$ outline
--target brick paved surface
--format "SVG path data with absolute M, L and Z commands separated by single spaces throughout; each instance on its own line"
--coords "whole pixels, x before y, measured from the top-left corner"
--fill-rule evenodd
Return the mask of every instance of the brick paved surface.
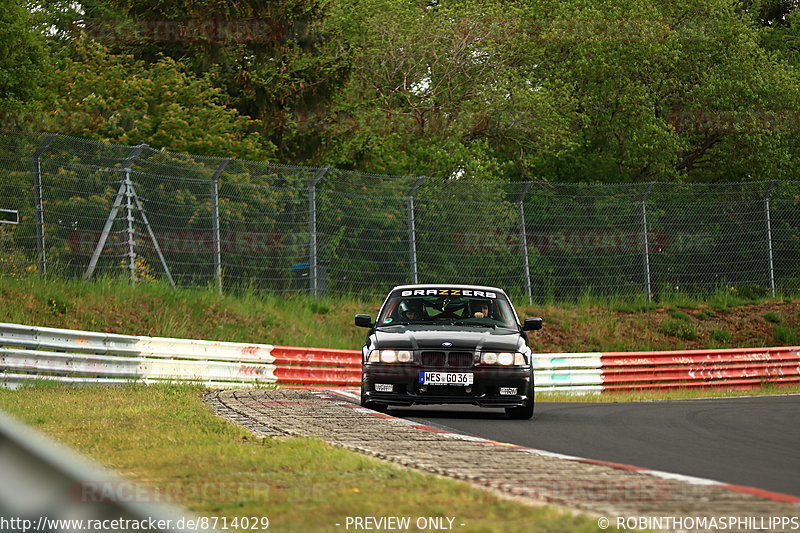
M 207 394 L 206 401 L 221 415 L 262 435 L 289 435 L 318 437 L 334 445 L 492 489 L 532 504 L 551 503 L 610 518 L 613 526 L 619 517 L 706 517 L 714 528 L 697 527 L 703 522 L 684 521 L 684 529 L 695 531 L 800 531 L 796 526 L 800 521 L 800 503 L 782 502 L 720 486 L 712 482 L 649 471 L 634 471 L 624 468 L 567 459 L 560 455 L 445 432 L 364 409 L 342 400 L 333 393 L 296 390 L 235 390 Z M 720 517 L 740 517 L 742 527 L 721 522 Z M 774 521 L 780 517 L 795 518 L 784 527 Z M 668 519 L 661 524 L 669 525 Z

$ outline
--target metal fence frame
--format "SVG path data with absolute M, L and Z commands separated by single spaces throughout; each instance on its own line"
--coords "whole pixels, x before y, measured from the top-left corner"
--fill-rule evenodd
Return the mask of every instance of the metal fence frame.
M 137 240 L 137 233 L 148 235 L 144 240 L 153 250 L 153 262 L 158 264 L 170 285 L 197 285 L 197 281 L 175 280 L 148 215 L 148 199 L 138 196 L 136 180 L 149 179 L 153 184 L 164 178 L 177 188 L 182 184 L 204 184 L 207 197 L 196 197 L 197 211 L 208 203 L 212 247 L 210 275 L 198 275 L 198 279 L 209 279 L 221 293 L 227 285 L 225 259 L 237 255 L 224 251 L 226 236 L 222 229 L 221 202 L 245 204 L 243 214 L 250 208 L 248 190 L 265 196 L 272 188 L 245 181 L 237 182 L 238 176 L 277 176 L 273 181 L 286 189 L 298 205 L 302 205 L 302 196 L 307 194 L 307 210 L 273 214 L 270 220 L 299 227 L 307 223 L 307 233 L 296 228 L 287 234 L 298 242 L 294 249 L 299 250 L 306 246 L 307 265 L 302 262 L 290 265 L 305 287 L 294 285 L 294 291 L 306 291 L 315 296 L 325 295 L 331 270 L 337 269 L 351 276 L 348 292 L 384 293 L 386 284 L 449 281 L 466 255 L 477 257 L 483 253 L 487 258 L 474 259 L 469 268 L 471 278 L 455 281 L 474 281 L 485 273 L 484 283 L 504 285 L 530 304 L 545 298 L 540 290 L 534 295 L 532 279 L 546 279 L 547 274 L 535 273 L 532 257 L 538 260 L 536 269 L 548 271 L 553 284 L 558 282 L 558 271 L 577 271 L 575 286 L 563 294 L 575 296 L 591 276 L 615 266 L 612 255 L 599 249 L 590 253 L 577 246 L 580 257 L 571 248 L 542 268 L 547 246 L 531 239 L 541 221 L 549 217 L 554 227 L 571 228 L 569 220 L 552 222 L 561 215 L 586 216 L 581 221 L 584 240 L 592 240 L 592 231 L 605 231 L 603 224 L 624 210 L 628 218 L 614 231 L 627 234 L 631 237 L 619 255 L 627 261 L 627 281 L 607 288 L 599 281 L 599 292 L 628 296 L 638 294 L 650 301 L 657 292 L 656 286 L 673 286 L 672 278 L 659 270 L 654 258 L 653 224 L 672 225 L 663 200 L 654 199 L 658 191 L 663 196 L 673 189 L 676 197 L 694 201 L 719 189 L 725 194 L 737 194 L 741 188 L 741 197 L 760 202 L 764 224 L 762 236 L 753 238 L 752 245 L 763 250 L 763 257 L 756 262 L 751 249 L 747 256 L 750 263 L 762 262 L 763 267 L 754 267 L 738 276 L 735 263 L 730 265 L 733 278 L 765 288 L 774 298 L 778 290 L 798 290 L 793 284 L 785 285 L 776 271 L 776 248 L 774 227 L 778 224 L 790 235 L 784 241 L 795 240 L 800 233 L 797 220 L 779 220 L 772 206 L 772 200 L 777 188 L 795 187 L 795 182 L 759 182 L 736 184 L 664 184 L 655 182 L 635 184 L 602 186 L 533 182 L 511 183 L 492 183 L 437 179 L 424 176 L 406 177 L 376 176 L 338 170 L 328 166 L 318 168 L 282 166 L 224 158 L 200 157 L 156 151 L 145 145 L 130 147 L 110 145 L 52 134 L 41 135 L 5 134 L 7 142 L 28 143 L 30 154 L 21 149 L 16 153 L 19 161 L 30 159 L 33 221 L 27 221 L 35 227 L 36 251 L 30 261 L 42 275 L 49 274 L 47 218 L 48 208 L 46 189 L 64 168 L 79 168 L 73 172 L 118 176 L 116 194 L 83 275 L 84 280 L 92 277 L 104 252 L 114 224 L 123 220 L 124 266 L 130 279 L 136 282 L 141 245 Z M 481 243 L 489 252 L 469 244 L 466 252 L 442 243 L 441 239 L 463 232 L 463 241 L 469 240 L 471 227 L 458 220 L 462 214 L 459 210 L 477 209 L 470 199 L 473 189 L 478 197 L 487 197 L 488 210 L 502 211 L 502 222 L 494 235 L 489 228 L 482 239 L 491 241 L 494 236 L 503 248 L 502 257 L 492 257 L 492 243 Z M 384 247 L 381 261 L 376 260 L 374 272 L 359 272 L 357 265 L 348 270 L 335 262 L 347 256 L 369 255 L 370 246 Z M 397 230 L 369 222 L 366 215 L 397 221 L 401 227 Z M 684 271 L 684 278 L 703 267 L 702 260 L 671 269 Z M 672 205 L 684 225 L 691 224 L 688 209 Z M 254 204 L 254 215 L 258 217 L 273 200 L 269 199 Z M 353 240 L 349 248 L 337 248 L 332 254 L 330 241 Z M 282 279 L 283 287 L 266 284 L 262 288 L 284 292 L 291 279 Z M 391 270 L 393 280 L 366 280 Z M 342 220 L 363 218 L 363 226 L 347 226 Z M 748 220 L 748 228 L 741 228 L 743 236 L 760 223 L 756 220 Z M 492 279 L 496 266 L 503 266 L 504 278 Z M 364 240 L 358 243 L 351 234 L 353 228 L 364 234 Z M 0 177 L 14 164 L 0 162 Z M 734 285 L 723 276 L 712 283 L 720 285 Z M 438 223 L 440 227 L 437 242 L 430 231 Z M 223 187 L 238 187 L 235 192 L 220 193 Z M 167 163 L 152 162 L 166 153 Z M 605 272 L 605 282 L 608 286 L 613 275 Z M 163 216 L 169 216 L 168 206 L 160 208 Z M 408 265 L 402 268 L 401 250 Z M 420 255 L 420 238 L 426 248 Z M 9 150 L 8 160 L 13 160 L 14 150 Z M 792 211 L 798 201 L 783 210 Z M 732 235 L 729 242 L 738 242 L 737 236 Z M 489 227 L 481 222 L 478 229 Z M 114 152 L 109 157 L 103 150 Z M 4 207 L 0 193 L 0 209 Z M 246 225 L 249 221 L 233 221 Z M 338 218 L 330 214 L 337 210 Z

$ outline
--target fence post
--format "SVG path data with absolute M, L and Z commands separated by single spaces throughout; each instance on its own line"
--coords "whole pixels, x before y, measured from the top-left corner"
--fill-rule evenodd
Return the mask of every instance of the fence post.
M 776 294 L 775 278 L 774 273 L 774 267 L 773 250 L 771 224 L 770 197 L 772 191 L 775 185 L 775 181 L 771 181 L 764 196 L 765 212 L 766 228 L 767 234 L 768 254 L 769 278 L 772 298 L 775 298 Z
M 321 180 L 331 167 L 326 166 L 319 169 L 313 178 L 311 183 L 309 192 L 310 226 L 309 264 L 310 292 L 315 298 L 318 294 L 318 272 L 317 249 L 317 229 L 316 206 L 316 189 L 317 183 Z
M 213 243 L 214 253 L 214 273 L 219 294 L 223 293 L 223 286 L 221 262 L 221 246 L 220 231 L 219 208 L 219 196 L 218 181 L 219 177 L 231 160 L 231 158 L 226 158 L 220 164 L 211 177 L 211 202 Z
M 123 196 L 127 196 L 128 204 L 129 229 L 132 230 L 132 221 L 133 219 L 131 199 L 133 195 L 132 185 L 130 181 L 130 168 L 135 160 L 147 145 L 143 144 L 131 148 L 133 149 L 125 161 L 122 169 L 124 176 L 120 181 L 120 186 L 110 213 L 107 219 L 99 240 L 92 255 L 88 268 L 84 275 L 83 279 L 87 280 L 91 278 L 115 220 L 122 201 Z M 133 235 L 129 232 L 129 241 Z
M 645 279 L 645 285 L 648 303 L 652 301 L 652 293 L 649 243 L 646 206 L 646 201 L 652 189 L 654 182 L 650 182 L 647 186 L 641 198 L 641 210 L 643 230 L 643 247 Z
M 531 182 L 527 181 L 518 201 L 518 212 L 520 224 L 521 248 L 523 258 L 523 262 L 525 281 L 525 287 L 528 297 L 529 305 L 533 305 L 532 298 L 532 292 L 530 276 L 530 270 L 528 253 L 527 230 L 525 221 L 524 204 L 524 200 L 530 190 Z
M 427 176 L 421 176 L 416 178 L 414 184 L 409 191 L 407 199 L 407 208 L 410 256 L 410 266 L 412 281 L 413 285 L 418 283 L 417 255 L 416 244 L 415 225 L 414 196 L 422 181 Z
M 130 277 L 132 282 L 137 282 L 135 259 L 137 255 L 135 249 L 135 230 L 133 226 L 134 218 L 133 207 L 134 209 L 134 203 L 133 199 L 134 195 L 132 181 L 130 177 L 131 169 L 132 165 L 139 156 L 146 145 L 142 144 L 135 147 L 127 159 L 123 169 L 125 185 L 126 209 L 126 217 L 127 225 L 126 232 L 128 236 L 127 242 Z
M 38 145 L 34 153 L 33 162 L 33 184 L 34 186 L 36 229 L 37 251 L 40 275 L 46 275 L 46 252 L 44 242 L 44 222 L 43 199 L 41 176 L 41 157 L 58 134 L 51 133 L 46 135 L 42 143 Z

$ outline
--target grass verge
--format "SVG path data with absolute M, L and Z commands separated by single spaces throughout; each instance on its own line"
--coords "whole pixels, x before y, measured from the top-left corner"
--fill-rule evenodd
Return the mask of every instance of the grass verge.
M 141 283 L 137 285 L 109 278 L 88 282 L 31 276 L 24 278 L 0 278 L 0 300 L 14 304 L 0 307 L 0 321 L 24 324 L 127 334 L 221 340 L 295 346 L 356 349 L 361 346 L 366 331 L 353 325 L 353 317 L 357 312 L 375 315 L 382 301 L 345 297 L 314 299 L 305 294 L 279 295 L 247 291 L 221 296 L 211 289 L 173 289 L 162 283 Z M 531 335 L 531 347 L 540 353 L 753 347 L 800 344 L 800 301 L 789 299 L 746 299 L 730 291 L 717 291 L 702 302 L 678 293 L 659 303 L 633 300 L 625 301 L 583 299 L 579 302 L 544 306 L 515 303 L 521 316 L 543 316 L 545 328 Z
M 546 507 L 533 507 L 507 501 L 465 483 L 407 469 L 329 445 L 315 438 L 255 438 L 251 433 L 216 416 L 200 399 L 200 387 L 127 385 L 114 387 L 34 386 L 14 391 L 0 390 L 0 408 L 122 474 L 148 485 L 200 515 L 234 517 L 267 516 L 270 521 L 269 531 L 320 531 L 341 532 L 347 516 L 441 516 L 455 517 L 459 532 L 597 531 L 596 520 Z

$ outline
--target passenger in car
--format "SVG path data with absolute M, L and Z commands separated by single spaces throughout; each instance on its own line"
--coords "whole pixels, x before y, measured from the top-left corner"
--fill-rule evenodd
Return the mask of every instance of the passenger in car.
M 476 302 L 472 302 L 471 305 L 473 312 L 473 318 L 489 318 L 490 308 L 489 302 L 485 301 L 478 301 Z

